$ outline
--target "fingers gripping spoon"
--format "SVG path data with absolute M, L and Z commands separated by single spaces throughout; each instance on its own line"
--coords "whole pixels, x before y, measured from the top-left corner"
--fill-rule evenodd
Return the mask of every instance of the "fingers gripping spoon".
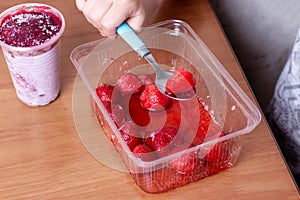
M 152 55 L 151 52 L 144 43 L 132 29 L 126 22 L 124 22 L 118 27 L 117 28 L 117 32 L 134 50 L 152 66 L 155 71 L 156 75 L 155 83 L 158 89 L 164 94 L 170 97 L 171 98 L 178 100 L 187 100 L 192 98 L 195 96 L 195 92 L 192 92 L 192 96 L 191 94 L 187 95 L 170 95 L 166 90 L 166 85 L 168 80 L 173 74 L 173 72 L 168 72 L 160 68 L 158 64 Z

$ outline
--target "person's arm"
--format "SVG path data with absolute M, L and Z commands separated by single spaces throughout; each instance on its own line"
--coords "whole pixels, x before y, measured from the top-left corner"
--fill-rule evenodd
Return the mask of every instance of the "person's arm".
M 98 29 L 102 36 L 113 38 L 116 37 L 116 29 L 123 21 L 127 21 L 128 24 L 136 31 L 137 31 L 150 21 L 162 3 L 163 0 L 76 0 L 76 4 L 79 10 L 82 11 L 87 20 L 96 28 Z

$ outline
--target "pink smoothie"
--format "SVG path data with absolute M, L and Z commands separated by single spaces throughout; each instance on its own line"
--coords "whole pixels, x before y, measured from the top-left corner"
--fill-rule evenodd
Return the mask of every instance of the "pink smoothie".
M 51 39 L 51 37 L 58 33 L 61 27 L 62 22 L 57 16 L 50 12 L 46 11 L 45 7 L 37 7 L 33 10 L 27 11 L 23 9 L 13 14 L 10 14 L 4 17 L 5 18 L 1 21 L 0 34 L 0 40 L 4 41 L 8 45 L 19 47 L 29 47 L 39 45 Z
M 22 5 L 13 7 L 9 9 L 1 14 L 0 41 L 2 48 L 10 73 L 13 82 L 16 90 L 17 95 L 21 101 L 30 106 L 40 106 L 48 104 L 57 98 L 60 90 L 59 61 L 60 41 L 59 39 L 64 29 L 64 20 L 62 15 L 55 9 L 49 6 L 41 4 L 24 4 Z

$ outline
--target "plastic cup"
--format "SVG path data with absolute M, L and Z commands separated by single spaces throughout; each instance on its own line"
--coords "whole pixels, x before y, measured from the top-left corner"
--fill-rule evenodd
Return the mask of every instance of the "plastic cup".
M 56 9 L 48 5 L 35 3 L 28 3 L 17 5 L 6 10 L 0 14 L 1 27 L 4 21 L 13 15 L 22 12 L 31 12 L 35 10 L 48 14 L 59 19 L 61 23 L 60 30 L 48 40 L 46 40 L 42 43 L 31 46 L 16 46 L 0 40 L 0 44 L 6 61 L 15 90 L 18 97 L 22 102 L 30 106 L 43 106 L 48 104 L 55 100 L 58 96 L 60 91 L 60 71 L 59 67 L 60 49 L 60 40 L 65 28 L 65 21 L 63 15 Z

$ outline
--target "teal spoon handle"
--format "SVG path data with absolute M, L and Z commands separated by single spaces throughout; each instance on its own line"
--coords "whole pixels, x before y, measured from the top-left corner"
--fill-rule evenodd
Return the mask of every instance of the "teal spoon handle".
M 140 38 L 127 23 L 128 22 L 123 22 L 117 29 L 116 31 L 127 43 L 130 46 L 142 57 L 144 58 L 145 56 L 150 54 L 151 53 L 144 43 Z

